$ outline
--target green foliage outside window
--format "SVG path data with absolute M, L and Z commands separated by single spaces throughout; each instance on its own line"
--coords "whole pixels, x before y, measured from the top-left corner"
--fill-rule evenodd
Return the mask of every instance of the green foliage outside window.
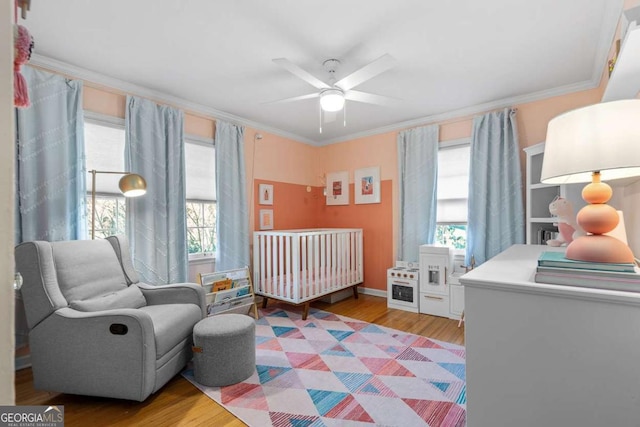
M 187 236 L 188 254 L 214 255 L 216 248 L 215 224 L 216 220 L 216 202 L 187 202 L 186 206 L 187 226 Z M 113 235 L 125 233 L 126 206 L 124 197 L 112 196 L 96 196 L 95 238 L 99 239 Z M 87 230 L 91 231 L 91 197 L 87 196 Z
M 124 197 L 108 196 L 96 196 L 95 205 L 96 210 L 95 225 L 95 238 L 99 239 L 118 234 L 125 234 L 125 229 L 126 207 Z M 91 199 L 89 195 L 86 200 L 87 224 L 87 229 L 90 237 L 91 230 L 92 214 L 91 210 L 92 206 Z
M 436 231 L 435 242 L 456 249 L 464 249 L 466 246 L 466 224 L 437 224 Z
M 187 202 L 186 206 L 187 224 L 187 232 L 188 254 L 214 254 L 216 249 L 215 222 L 216 224 L 216 204 L 212 202 Z

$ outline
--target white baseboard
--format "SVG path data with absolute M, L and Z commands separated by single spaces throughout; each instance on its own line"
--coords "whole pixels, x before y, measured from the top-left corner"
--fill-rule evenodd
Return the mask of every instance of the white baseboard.
M 31 363 L 30 354 L 25 355 L 21 356 L 15 358 L 15 371 L 17 371 L 26 368 L 31 367 Z
M 383 290 L 374 289 L 363 287 L 358 287 L 358 292 L 363 294 L 387 298 L 387 292 Z

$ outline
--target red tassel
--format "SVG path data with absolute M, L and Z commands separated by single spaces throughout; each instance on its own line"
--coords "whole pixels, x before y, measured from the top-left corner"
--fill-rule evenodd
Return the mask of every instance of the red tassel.
M 19 108 L 25 108 L 30 106 L 27 84 L 25 79 L 23 75 L 17 70 L 14 73 L 14 105 Z

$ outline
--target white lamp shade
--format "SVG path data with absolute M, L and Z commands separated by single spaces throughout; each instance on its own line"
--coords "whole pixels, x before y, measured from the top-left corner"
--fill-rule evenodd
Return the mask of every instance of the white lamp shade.
M 321 107 L 324 111 L 331 112 L 339 111 L 343 108 L 345 101 L 344 94 L 340 90 L 336 89 L 329 89 L 322 92 L 320 99 L 320 103 Z
M 601 171 L 601 180 L 606 181 L 640 175 L 640 99 L 631 99 L 597 104 L 571 111 L 556 117 L 549 121 L 540 182 L 550 184 L 562 184 L 584 182 L 591 182 L 593 171 Z

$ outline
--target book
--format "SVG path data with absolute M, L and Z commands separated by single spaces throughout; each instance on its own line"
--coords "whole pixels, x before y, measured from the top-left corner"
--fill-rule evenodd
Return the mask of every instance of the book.
M 609 271 L 588 269 L 555 267 L 542 267 L 540 266 L 535 270 L 540 273 L 550 274 L 573 275 L 579 274 L 586 275 L 593 277 L 612 278 L 617 278 L 626 279 L 632 281 L 636 280 L 640 283 L 640 268 L 636 267 L 634 273 L 628 272 Z
M 216 281 L 215 280 L 212 284 L 212 292 L 218 292 L 224 290 L 230 289 L 232 284 L 232 280 L 227 278 Z
M 554 267 L 576 269 L 582 269 L 606 271 L 610 271 L 634 273 L 635 271 L 635 264 L 631 263 L 602 263 L 582 261 L 573 260 L 565 258 L 565 254 L 561 252 L 543 251 L 538 260 L 538 266 L 543 267 Z
M 640 292 L 640 281 L 638 278 L 632 279 L 627 279 L 614 277 L 610 278 L 599 276 L 594 276 L 586 274 L 562 274 L 556 273 L 536 272 L 533 280 L 537 283 L 551 284 L 592 288 L 632 292 Z

